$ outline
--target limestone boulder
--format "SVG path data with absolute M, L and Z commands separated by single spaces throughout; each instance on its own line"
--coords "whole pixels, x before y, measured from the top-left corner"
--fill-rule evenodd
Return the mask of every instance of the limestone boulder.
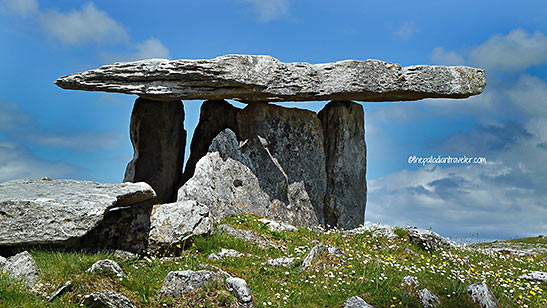
M 127 297 L 112 291 L 100 291 L 102 292 L 97 292 L 84 296 L 83 304 L 85 307 L 96 308 L 137 308 Z
M 7 259 L 0 257 L 0 272 L 5 271 L 5 274 L 12 278 L 20 281 L 27 286 L 32 287 L 38 283 L 39 279 L 39 271 L 35 261 L 32 257 L 26 250 Z
M 421 303 L 424 308 L 430 308 L 439 307 L 441 303 L 440 302 L 438 296 L 433 293 L 427 289 L 425 288 L 418 291 L 418 296 Z
M 501 307 L 495 296 L 485 282 L 477 283 L 467 286 L 467 292 L 471 297 L 473 301 L 477 303 L 483 308 L 497 308 Z
M 35 244 L 62 245 L 72 245 L 89 232 L 98 226 L 108 211 L 117 207 L 127 207 L 155 197 L 154 191 L 147 183 L 100 184 L 95 182 L 67 180 L 17 180 L 0 184 L 0 246 L 30 245 Z
M 131 117 L 130 128 L 130 135 L 134 151 L 134 156 L 127 166 L 125 175 L 124 182 L 145 182 L 152 186 L 157 195 L 154 203 L 169 203 L 175 200 L 181 177 L 186 143 L 186 132 L 184 128 L 184 111 L 182 101 L 171 101 L 159 102 L 142 98 L 138 98 L 135 102 Z
M 225 285 L 227 290 L 231 292 L 237 298 L 240 307 L 245 308 L 250 308 L 254 307 L 254 303 L 252 297 L 252 293 L 245 280 L 237 277 L 230 277 L 225 280 Z
M 364 223 L 366 200 L 366 152 L 363 107 L 359 104 L 349 101 L 331 101 L 318 114 L 323 130 L 326 165 L 327 185 L 325 199 L 325 224 L 345 229 L 353 229 Z
M 371 305 L 358 296 L 352 296 L 345 302 L 343 307 L 346 308 L 373 308 L 375 307 Z
M 191 60 L 176 60 L 154 59 L 108 65 L 96 69 L 59 78 L 55 83 L 62 88 L 80 90 L 113 92 L 134 94 L 156 100 L 204 99 L 205 100 L 236 99 L 244 101 L 307 101 L 330 100 L 386 101 L 397 101 L 416 100 L 424 98 L 463 98 L 481 93 L 486 85 L 485 70 L 462 66 L 428 66 L 422 65 L 405 67 L 377 60 L 349 60 L 320 64 L 298 63 L 284 63 L 270 56 L 252 55 L 225 55 L 213 59 Z
M 168 274 L 164 281 L 160 292 L 166 296 L 175 297 L 179 297 L 186 293 L 190 291 L 212 283 L 215 279 L 219 279 L 221 277 L 219 275 L 213 272 L 205 270 L 195 271 L 187 270 L 182 271 L 173 271 Z
M 121 280 L 128 279 L 127 275 L 123 270 L 118 263 L 112 260 L 104 259 L 106 260 L 100 260 L 95 262 L 90 268 L 86 270 L 86 273 L 96 274 L 101 275 L 101 274 L 110 275 L 116 277 Z

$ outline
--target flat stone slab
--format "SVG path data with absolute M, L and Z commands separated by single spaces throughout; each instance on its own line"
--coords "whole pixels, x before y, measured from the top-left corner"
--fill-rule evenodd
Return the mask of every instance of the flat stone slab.
M 154 100 L 209 100 L 232 99 L 243 101 L 310 101 L 333 100 L 378 101 L 409 101 L 427 98 L 464 98 L 482 93 L 486 84 L 485 70 L 462 66 L 435 66 L 419 65 L 406 67 L 377 60 L 348 60 L 320 64 L 298 63 L 284 63 L 270 56 L 256 55 L 225 55 L 213 59 L 195 60 L 176 60 L 154 59 L 108 65 L 96 69 L 61 77 L 55 83 L 60 87 L 66 89 L 134 94 Z
M 10 246 L 26 244 L 62 244 L 70 240 L 80 238 L 99 224 L 108 210 L 114 207 L 129 206 L 156 197 L 153 189 L 146 183 L 103 184 L 89 181 L 61 180 L 16 180 L 0 184 L 0 246 Z

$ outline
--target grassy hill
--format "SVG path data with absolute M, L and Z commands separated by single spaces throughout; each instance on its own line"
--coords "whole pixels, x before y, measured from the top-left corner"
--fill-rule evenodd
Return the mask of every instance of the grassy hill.
M 357 295 L 376 307 L 421 307 L 417 294 L 418 289 L 427 288 L 439 297 L 442 307 L 480 307 L 472 302 L 466 290 L 467 285 L 485 280 L 503 307 L 547 307 L 547 285 L 517 278 L 528 271 L 547 271 L 546 253 L 523 255 L 487 250 L 488 244 L 469 246 L 459 246 L 430 251 L 410 242 L 406 230 L 396 229 L 397 238 L 374 237 L 370 231 L 352 235 L 334 231 L 325 232 L 301 227 L 296 232 L 284 231 L 271 231 L 254 216 L 238 216 L 228 218 L 225 223 L 239 229 L 254 230 L 262 241 L 270 244 L 268 248 L 261 248 L 258 244 L 240 239 L 221 231 L 209 237 L 198 237 L 180 247 L 174 247 L 174 254 L 125 259 L 108 252 L 90 254 L 36 250 L 29 251 L 40 268 L 43 285 L 39 291 L 49 295 L 68 280 L 72 280 L 73 288 L 51 303 L 0 273 L 0 307 L 79 307 L 85 294 L 109 289 L 124 295 L 139 307 L 237 307 L 237 300 L 224 287 L 222 281 L 194 291 L 180 298 L 163 297 L 159 291 L 166 276 L 170 271 L 185 269 L 201 270 L 205 264 L 212 265 L 247 281 L 257 307 L 340 307 L 349 297 Z M 86 269 L 99 259 L 111 259 L 117 261 L 130 278 L 121 282 L 118 278 L 85 273 Z M 299 268 L 311 248 L 320 243 L 338 246 L 346 253 L 346 257 L 330 257 L 325 254 L 316 259 L 311 267 L 304 271 Z M 240 257 L 230 257 L 214 261 L 208 259 L 209 254 L 219 252 L 221 248 L 232 248 L 244 254 Z M 263 263 L 271 258 L 294 257 L 294 261 L 287 267 L 274 267 Z M 401 278 L 408 275 L 418 277 L 419 287 L 401 286 Z M 546 244 L 544 237 L 509 241 L 513 244 Z

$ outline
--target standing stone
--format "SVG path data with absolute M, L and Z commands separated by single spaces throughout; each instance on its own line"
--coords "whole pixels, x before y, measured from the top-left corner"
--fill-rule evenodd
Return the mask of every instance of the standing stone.
M 181 186 L 194 175 L 195 167 L 200 158 L 206 155 L 213 139 L 226 128 L 231 129 L 237 136 L 237 126 L 236 121 L 237 113 L 240 109 L 223 100 L 207 100 L 201 106 L 199 122 L 194 131 L 190 147 L 190 155 L 186 164 L 185 170 L 179 186 Z
M 181 176 L 184 159 L 186 132 L 184 128 L 184 111 L 182 101 L 168 101 L 160 102 L 142 98 L 137 98 L 131 115 L 130 134 L 134 150 L 134 157 L 127 167 L 124 179 L 125 182 L 147 182 L 157 193 L 156 203 L 166 203 L 173 202 L 176 198 L 176 194 Z
M 364 112 L 361 105 L 350 101 L 331 101 L 318 114 L 323 128 L 327 182 L 324 216 L 327 225 L 348 229 L 355 228 L 364 223 L 364 218 L 366 203 L 366 152 L 364 122 Z
M 254 164 L 254 171 L 264 191 L 270 196 L 270 200 L 278 200 L 284 203 L 289 203 L 288 194 L 290 184 L 297 182 L 302 182 L 321 223 L 323 225 L 323 208 L 326 186 L 325 155 L 323 144 L 323 132 L 321 124 L 315 113 L 308 110 L 290 108 L 264 103 L 254 103 L 247 106 L 237 114 L 238 134 L 239 140 L 246 141 L 245 145 L 241 148 L 243 153 L 247 155 Z

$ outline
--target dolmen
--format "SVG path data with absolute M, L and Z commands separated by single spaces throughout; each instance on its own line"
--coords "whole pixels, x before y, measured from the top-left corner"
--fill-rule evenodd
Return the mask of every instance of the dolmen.
M 437 66 L 419 65 L 406 67 L 377 60 L 349 60 L 322 64 L 284 63 L 270 56 L 250 55 L 228 55 L 206 60 L 176 60 L 154 59 L 108 65 L 92 70 L 60 77 L 55 83 L 63 89 L 112 92 L 137 95 L 130 122 L 130 135 L 135 154 L 127 166 L 124 183 L 148 183 L 156 195 L 133 206 L 119 207 L 114 211 L 107 211 L 88 237 L 97 243 L 114 245 L 118 248 L 132 251 L 163 245 L 163 237 L 176 242 L 192 234 L 208 233 L 211 223 L 232 214 L 252 213 L 296 225 L 351 229 L 363 224 L 366 205 L 366 150 L 363 106 L 357 102 L 412 101 L 428 98 L 449 98 L 460 99 L 480 94 L 486 88 L 485 70 L 462 66 Z M 203 100 L 199 121 L 191 140 L 190 153 L 184 169 L 186 134 L 184 127 L 184 108 L 181 100 Z M 279 106 L 274 102 L 329 101 L 320 112 Z M 226 100 L 235 100 L 247 105 L 243 108 L 235 107 Z M 179 213 L 186 213 L 194 218 L 181 220 Z

